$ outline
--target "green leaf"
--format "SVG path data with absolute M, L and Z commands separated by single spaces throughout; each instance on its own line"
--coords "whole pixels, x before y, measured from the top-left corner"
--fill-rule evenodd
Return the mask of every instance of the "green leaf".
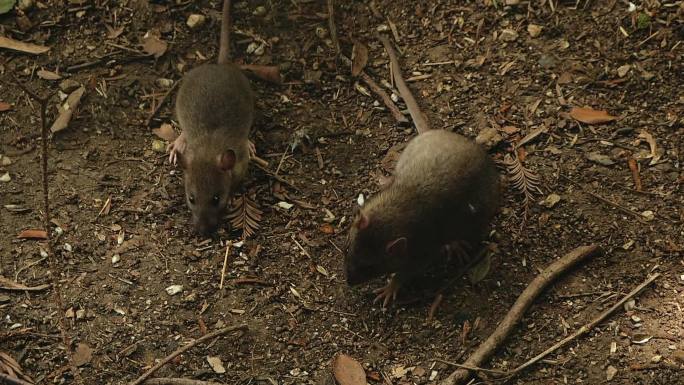
M 8 12 L 13 9 L 14 5 L 16 4 L 16 0 L 0 0 L 0 14 L 4 14 Z
M 475 284 L 483 280 L 487 275 L 490 269 L 491 263 L 491 251 L 487 250 L 481 260 L 475 265 L 470 268 L 467 273 L 469 279 L 472 284 Z

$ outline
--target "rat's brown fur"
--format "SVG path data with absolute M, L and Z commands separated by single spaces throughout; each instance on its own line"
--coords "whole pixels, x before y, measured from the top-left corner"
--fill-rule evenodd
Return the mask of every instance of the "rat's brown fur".
M 399 158 L 392 182 L 362 207 L 351 227 L 345 264 L 347 280 L 350 285 L 361 283 L 386 273 L 395 273 L 398 281 L 406 281 L 420 274 L 431 264 L 444 255 L 441 251 L 446 244 L 457 240 L 476 247 L 486 235 L 489 224 L 498 209 L 500 196 L 499 176 L 491 160 L 480 146 L 460 135 L 442 130 L 430 130 L 412 139 Z
M 194 224 L 199 232 L 205 234 L 211 233 L 217 228 L 234 192 L 240 185 L 246 175 L 249 158 L 248 135 L 253 122 L 254 110 L 254 98 L 249 81 L 237 65 L 229 63 L 229 18 L 230 0 L 224 0 L 218 64 L 204 64 L 188 72 L 183 78 L 176 101 L 176 114 L 183 132 L 173 146 L 185 171 L 185 181 L 186 199 L 192 213 Z

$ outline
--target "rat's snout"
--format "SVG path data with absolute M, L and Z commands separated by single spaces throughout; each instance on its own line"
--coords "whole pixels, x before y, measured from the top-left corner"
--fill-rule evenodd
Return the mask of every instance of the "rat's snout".
M 193 215 L 193 223 L 196 230 L 200 235 L 205 236 L 209 236 L 213 234 L 217 230 L 218 226 L 218 222 L 216 219 L 205 217 L 199 217 Z

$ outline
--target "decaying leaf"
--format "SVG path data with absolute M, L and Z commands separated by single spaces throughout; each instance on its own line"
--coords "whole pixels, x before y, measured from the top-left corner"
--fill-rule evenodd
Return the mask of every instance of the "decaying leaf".
M 243 195 L 234 199 L 234 205 L 228 216 L 232 229 L 242 229 L 242 238 L 245 239 L 253 235 L 259 229 L 259 225 L 263 212 L 258 207 L 257 203 L 250 198 L 245 193 Z
M 75 365 L 78 367 L 82 366 L 90 362 L 92 358 L 92 350 L 87 344 L 83 343 L 79 343 L 76 348 L 74 352 L 72 357 L 74 366 Z
M 207 361 L 214 372 L 218 374 L 222 374 L 226 372 L 221 359 L 217 356 L 207 356 Z
M 570 116 L 576 120 L 588 124 L 599 124 L 609 122 L 618 119 L 618 117 L 610 115 L 606 111 L 600 110 L 595 110 L 591 108 L 580 108 L 574 107 L 570 112 Z
M 143 50 L 147 53 L 152 55 L 156 58 L 161 57 L 166 51 L 168 47 L 168 43 L 160 39 L 161 35 L 158 30 L 150 30 L 144 35 L 143 39 Z
M 0 48 L 4 48 L 30 54 L 41 54 L 47 52 L 51 48 L 44 46 L 28 43 L 1 36 L 0 36 Z
M 153 129 L 152 132 L 158 137 L 169 142 L 174 141 L 177 137 L 178 136 L 174 130 L 171 124 L 165 123 L 158 128 Z
M 27 229 L 22 231 L 18 234 L 17 238 L 22 239 L 47 239 L 47 233 L 45 230 L 35 229 Z
M 54 72 L 46 70 L 39 70 L 37 73 L 38 77 L 42 79 L 49 80 L 58 80 L 63 78 L 58 74 Z
M 480 261 L 479 261 L 467 271 L 467 273 L 469 280 L 473 285 L 481 281 L 486 277 L 490 270 L 491 262 L 491 252 L 487 251 Z
M 49 130 L 53 133 L 59 132 L 67 127 L 72 117 L 75 110 L 78 106 L 83 95 L 85 91 L 85 87 L 81 86 L 70 94 L 67 98 L 65 103 L 59 107 L 59 115 Z
M 333 374 L 339 385 L 366 385 L 366 377 L 365 372 L 360 363 L 351 357 L 340 352 L 334 359 L 333 364 Z
M 354 40 L 352 51 L 352 61 L 351 74 L 355 77 L 359 75 L 365 67 L 367 63 L 368 59 L 368 48 L 362 43 L 360 41 Z
M 0 112 L 2 112 L 10 110 L 12 107 L 12 105 L 8 103 L 0 101 Z
M 541 180 L 539 176 L 530 170 L 525 168 L 518 157 L 507 154 L 503 160 L 511 179 L 512 185 L 523 194 L 523 203 L 525 215 L 522 222 L 525 223 L 531 202 L 534 202 L 534 195 L 540 195 L 543 193 L 540 187 Z
M 122 34 L 124 30 L 124 26 L 121 26 L 117 28 L 112 27 L 106 24 L 105 27 L 106 27 L 108 31 L 107 35 L 107 39 L 115 39 Z
M 658 151 L 657 145 L 654 137 L 648 132 L 646 130 L 642 130 L 638 137 L 646 140 L 648 144 L 650 149 L 650 153 L 647 158 L 651 158 L 650 165 L 657 163 L 661 156 Z
M 282 84 L 282 79 L 279 68 L 278 66 L 268 65 L 264 65 L 244 64 L 239 67 L 242 69 L 250 72 L 255 76 L 262 80 L 276 84 Z

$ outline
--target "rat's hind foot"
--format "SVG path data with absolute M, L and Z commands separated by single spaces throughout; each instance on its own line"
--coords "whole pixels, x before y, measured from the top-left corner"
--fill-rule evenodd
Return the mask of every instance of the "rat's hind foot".
M 400 285 L 396 275 L 391 278 L 389 283 L 381 288 L 374 290 L 374 293 L 377 295 L 373 302 L 374 304 L 383 299 L 383 308 L 385 308 L 391 303 L 396 300 Z
M 167 147 L 167 151 L 169 151 L 169 161 L 171 164 L 176 165 L 178 160 L 179 154 L 182 155 L 187 147 L 187 142 L 185 137 L 184 132 L 179 136 L 171 143 Z

